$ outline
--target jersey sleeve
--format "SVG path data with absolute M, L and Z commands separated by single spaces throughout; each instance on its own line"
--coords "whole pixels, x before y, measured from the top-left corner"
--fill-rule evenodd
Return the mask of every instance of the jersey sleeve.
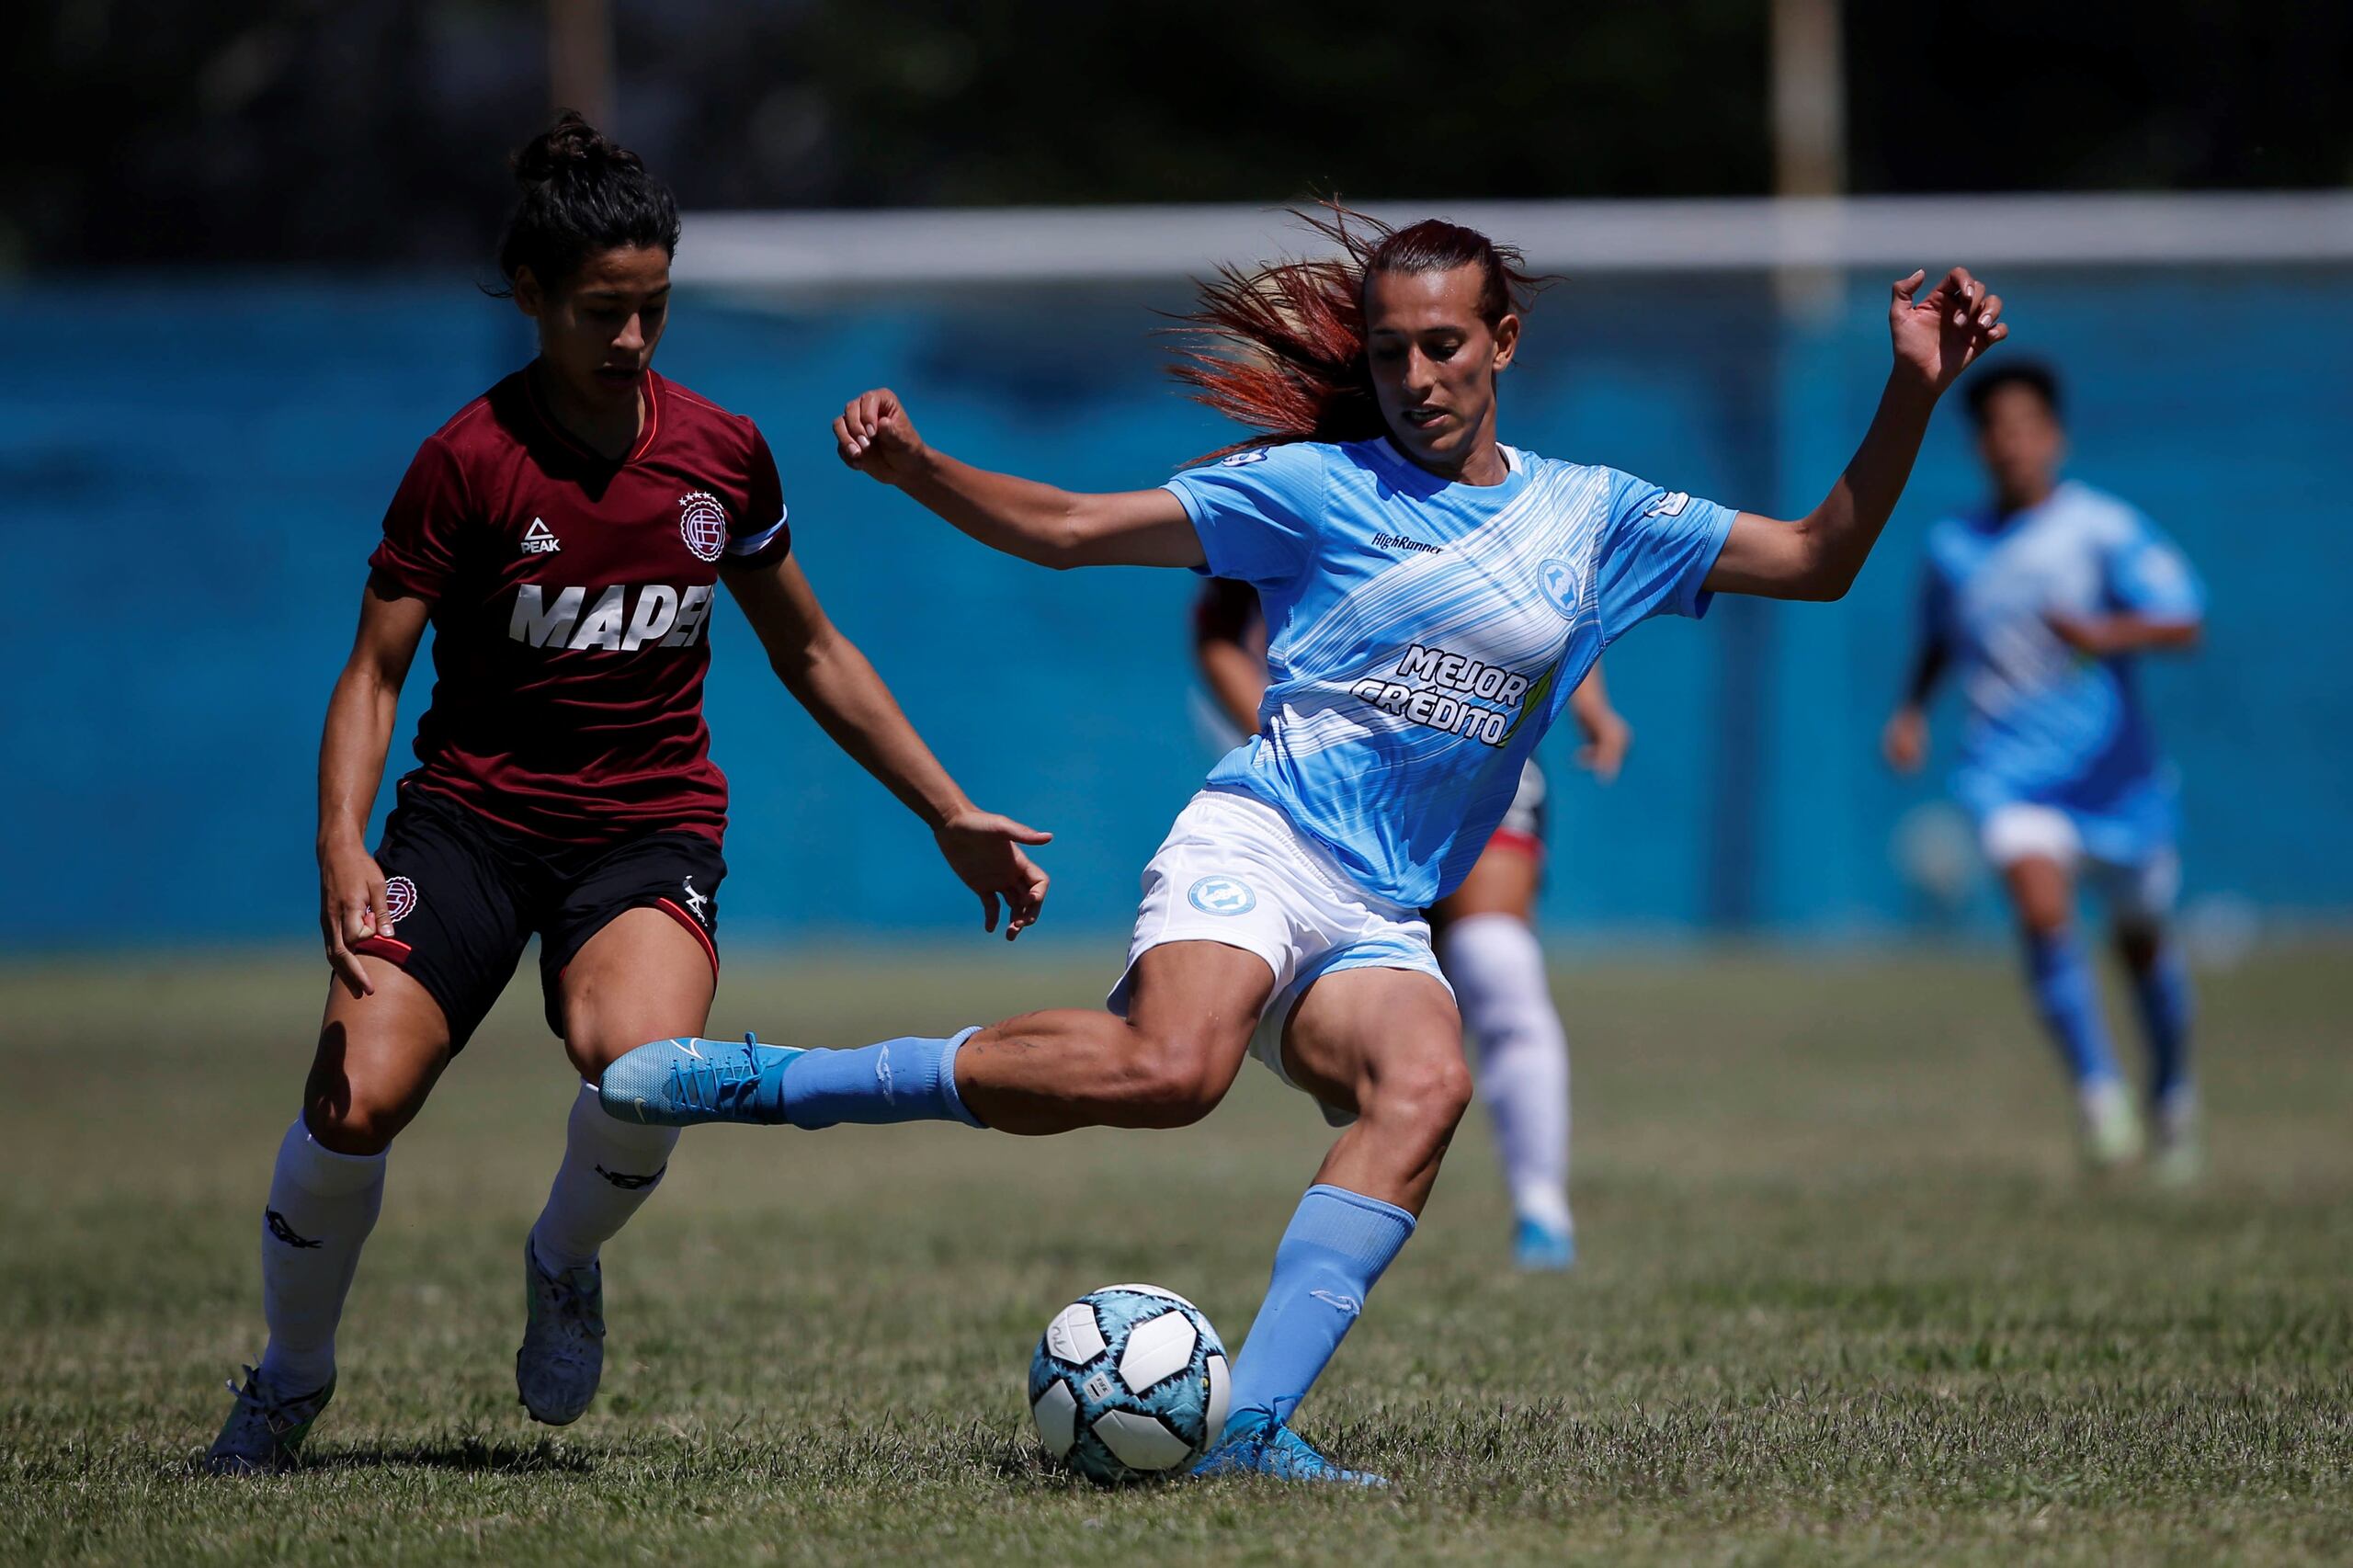
M 2153 523 L 2137 516 L 2108 553 L 2105 564 L 2109 597 L 2123 611 L 2154 620 L 2188 621 L 2201 619 L 2205 612 L 2205 590 L 2184 555 Z
M 385 514 L 381 540 L 369 559 L 371 571 L 406 594 L 431 603 L 439 600 L 456 569 L 460 534 L 472 510 L 463 472 L 454 450 L 438 434 L 421 445 Z
M 790 552 L 790 534 L 779 471 L 764 437 L 754 428 L 744 477 L 744 503 L 730 519 L 730 536 L 724 551 L 728 562 L 737 565 L 755 565 L 770 563 Z
M 1654 615 L 1667 613 L 1693 617 L 1704 616 L 1712 597 L 1700 587 L 1722 549 L 1736 513 L 1718 504 L 1680 492 L 1668 492 L 1646 481 L 1611 472 L 1610 517 L 1599 556 L 1597 582 L 1598 608 L 1605 644 Z
M 1322 506 L 1324 477 L 1323 449 L 1313 444 L 1299 443 L 1251 449 L 1176 475 L 1164 485 L 1182 503 L 1199 538 L 1205 558 L 1204 574 L 1259 585 L 1279 585 L 1299 575 L 1312 562 Z

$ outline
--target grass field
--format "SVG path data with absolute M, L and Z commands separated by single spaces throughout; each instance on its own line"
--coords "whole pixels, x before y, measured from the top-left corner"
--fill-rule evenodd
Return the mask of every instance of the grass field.
M 2347 1562 L 2353 1543 L 2353 950 L 2270 952 L 2204 986 L 2215 1176 L 2197 1195 L 2086 1189 L 2072 1179 L 2063 1098 L 1999 958 L 1859 961 L 1751 957 L 1563 965 L 1556 975 L 1577 1048 L 1579 1268 L 1568 1278 L 1517 1278 L 1504 1265 L 1505 1211 L 1483 1125 L 1467 1127 L 1428 1216 L 1300 1422 L 1310 1437 L 1400 1483 L 1380 1497 L 1230 1483 L 1102 1493 L 1040 1468 L 1017 1386 L 1050 1312 L 1092 1285 L 1142 1278 L 1188 1292 L 1238 1343 L 1263 1284 L 1272 1243 L 1324 1144 L 1314 1111 L 1253 1067 L 1220 1115 L 1193 1131 L 1022 1142 L 950 1129 L 690 1134 L 658 1199 L 607 1255 L 610 1362 L 597 1407 L 557 1436 L 528 1424 L 514 1398 L 520 1237 L 546 1188 L 572 1085 L 518 987 L 401 1144 L 343 1337 L 342 1391 L 298 1476 L 239 1484 L 196 1479 L 189 1465 L 226 1408 L 220 1381 L 259 1350 L 256 1218 L 276 1140 L 292 1109 L 324 978 L 306 961 L 0 969 L 0 1560 L 344 1563 L 880 1560 L 1385 1562 Z M 975 957 L 732 963 L 715 1019 L 835 1044 L 1097 994 L 1105 963 L 975 948 Z

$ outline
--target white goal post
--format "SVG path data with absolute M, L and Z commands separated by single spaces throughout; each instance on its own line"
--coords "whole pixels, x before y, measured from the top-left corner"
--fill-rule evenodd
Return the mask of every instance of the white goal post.
M 1366 203 L 1365 210 L 1392 222 L 1438 215 L 1463 222 L 1520 247 L 1535 269 L 1567 273 L 1711 271 L 1901 267 L 1964 259 L 1971 265 L 2333 264 L 2353 260 L 2353 191 L 2262 193 L 2127 194 Z M 1321 244 L 1279 209 L 1236 204 L 1120 207 L 691 212 L 675 270 L 681 284 L 745 289 L 824 289 L 1137 281 L 1201 275 L 1219 266 L 1313 252 Z

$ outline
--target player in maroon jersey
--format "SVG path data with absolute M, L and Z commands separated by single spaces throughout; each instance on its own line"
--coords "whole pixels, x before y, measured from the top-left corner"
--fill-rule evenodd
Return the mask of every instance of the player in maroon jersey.
M 747 615 L 781 681 L 842 747 L 929 824 L 949 864 L 1012 937 L 1036 918 L 1048 880 L 1021 849 L 1049 836 L 974 807 L 925 747 L 865 657 L 830 625 L 793 558 L 775 463 L 754 425 L 654 374 L 679 226 L 673 198 L 637 159 L 569 114 L 515 159 L 521 194 L 499 249 L 514 301 L 537 325 L 540 353 L 425 440 L 389 508 L 361 606 L 358 640 L 330 702 L 320 767 L 321 921 L 334 979 L 302 1108 L 278 1151 L 261 1240 L 268 1344 L 207 1459 L 215 1472 L 272 1470 L 288 1464 L 335 1387 L 335 1325 L 382 1190 L 387 1150 L 508 982 L 529 939 L 538 934 L 546 1017 L 587 1086 L 572 1106 L 566 1153 L 524 1251 L 529 1321 L 517 1365 L 519 1394 L 535 1420 L 567 1424 L 592 1400 L 603 1364 L 600 1249 L 661 1179 L 676 1133 L 615 1121 L 598 1108 L 594 1085 L 612 1058 L 650 1038 L 699 1034 L 713 995 L 727 786 L 710 758 L 701 700 L 712 599 L 722 582 Z M 404 677 L 426 625 L 435 628 L 433 698 L 377 853 L 363 845 Z
M 1533 1271 L 1566 1270 L 1575 1260 L 1575 1239 L 1569 1199 L 1570 1060 L 1566 1035 L 1553 1003 L 1532 917 L 1544 864 L 1549 811 L 1547 780 L 1531 757 L 1504 819 L 1461 884 L 1427 912 L 1441 968 L 1455 994 L 1466 1035 L 1478 1046 L 1479 1092 L 1487 1103 L 1514 1213 L 1513 1252 L 1518 1267 Z M 1266 624 L 1257 589 L 1248 583 L 1211 577 L 1197 600 L 1194 618 L 1196 658 L 1206 686 L 1240 736 L 1257 733 L 1267 679 Z M 1631 744 L 1631 730 L 1609 702 L 1599 662 L 1572 694 L 1568 710 L 1586 739 L 1576 759 L 1605 783 L 1615 779 Z

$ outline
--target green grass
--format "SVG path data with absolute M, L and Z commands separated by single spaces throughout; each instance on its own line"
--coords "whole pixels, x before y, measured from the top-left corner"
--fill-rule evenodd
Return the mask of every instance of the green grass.
M 0 969 L 0 1560 L 343 1563 L 904 1560 L 1607 1562 L 2344 1561 L 2353 1556 L 2353 1066 L 2347 1023 L 2353 951 L 2273 952 L 2204 984 L 2215 1176 L 2197 1195 L 2086 1189 L 2071 1178 L 2065 1100 L 1999 959 L 1860 960 L 1755 957 L 1562 966 L 1557 977 L 1577 1051 L 1579 1268 L 1567 1278 L 1520 1278 L 1505 1267 L 1505 1211 L 1483 1125 L 1467 1128 L 1424 1224 L 1301 1420 L 1310 1437 L 1400 1483 L 1381 1497 L 1229 1483 L 1101 1493 L 1040 1466 L 1020 1401 L 1028 1350 L 1053 1308 L 1095 1284 L 1140 1278 L 1186 1291 L 1238 1341 L 1262 1289 L 1272 1243 L 1326 1141 L 1314 1111 L 1254 1067 L 1222 1112 L 1196 1130 L 1025 1142 L 938 1127 L 801 1135 L 722 1128 L 689 1136 L 663 1193 L 608 1254 L 611 1363 L 596 1410 L 560 1435 L 529 1426 L 514 1400 L 520 1239 L 551 1170 L 572 1085 L 518 986 L 401 1145 L 343 1335 L 342 1391 L 298 1476 L 241 1484 L 196 1479 L 189 1466 L 226 1408 L 219 1381 L 258 1350 L 257 1215 L 277 1137 L 293 1109 L 324 979 L 308 962 L 92 963 Z M 1109 957 L 1044 951 L 731 964 L 716 1018 L 836 1043 L 1095 995 Z

